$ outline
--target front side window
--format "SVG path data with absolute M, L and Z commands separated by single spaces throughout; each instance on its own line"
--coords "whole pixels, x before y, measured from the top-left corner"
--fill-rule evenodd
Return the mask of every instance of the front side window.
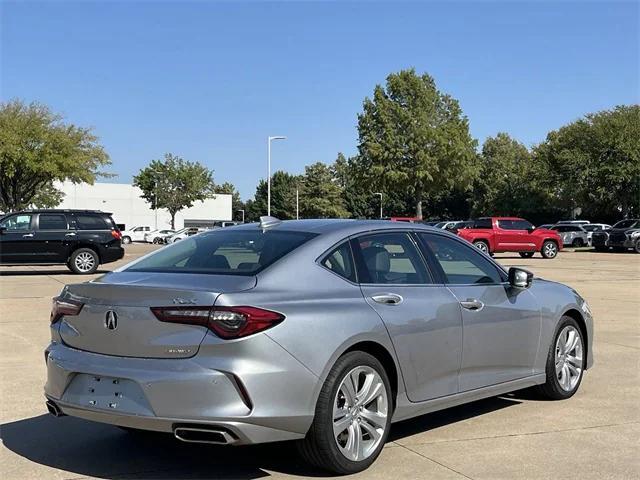
M 353 282 L 357 281 L 356 280 L 355 270 L 349 242 L 345 242 L 334 250 L 328 255 L 324 259 L 321 263 L 323 266 L 340 276 Z
M 31 214 L 19 214 L 8 217 L 0 222 L 0 227 L 4 228 L 9 231 L 21 231 L 30 230 L 31 220 Z
M 308 232 L 247 230 L 217 229 L 206 234 L 190 237 L 166 247 L 130 266 L 126 271 L 184 273 L 205 273 L 227 275 L 253 275 L 264 269 L 303 244 L 316 235 Z
M 512 221 L 513 229 L 518 230 L 526 230 L 533 229 L 534 227 L 531 223 L 525 220 L 514 220 Z
M 412 240 L 407 233 L 393 232 L 368 235 L 357 238 L 356 242 L 362 259 L 362 271 L 359 271 L 359 278 L 361 283 L 385 284 L 420 284 L 433 283 L 418 250 Z
M 38 224 L 40 230 L 67 230 L 67 221 L 65 215 L 61 214 L 40 214 Z
M 447 284 L 500 284 L 503 280 L 497 268 L 477 250 L 458 241 L 437 235 L 420 234 L 430 253 L 441 267 Z

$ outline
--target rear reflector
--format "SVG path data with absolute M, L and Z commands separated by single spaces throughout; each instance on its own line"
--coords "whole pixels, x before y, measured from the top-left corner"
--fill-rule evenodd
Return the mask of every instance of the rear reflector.
M 53 324 L 60 320 L 64 316 L 75 316 L 79 314 L 83 307 L 83 303 L 71 300 L 62 300 L 58 297 L 54 297 L 52 300 L 52 308 L 50 318 L 51 323 Z
M 285 317 L 279 313 L 250 306 L 228 307 L 150 307 L 157 319 L 164 322 L 198 325 L 205 326 L 218 336 L 224 339 L 232 339 L 242 337 L 265 330 L 281 322 Z

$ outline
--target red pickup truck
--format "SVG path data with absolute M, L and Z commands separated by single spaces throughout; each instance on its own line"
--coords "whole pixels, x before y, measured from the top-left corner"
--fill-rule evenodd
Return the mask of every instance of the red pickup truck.
M 457 231 L 458 235 L 468 241 L 481 250 L 489 254 L 504 252 L 518 252 L 523 258 L 531 258 L 535 252 L 540 252 L 544 258 L 554 258 L 563 247 L 562 240 L 556 231 L 540 228 L 536 229 L 529 221 L 515 217 L 484 217 L 468 222 L 467 227 Z

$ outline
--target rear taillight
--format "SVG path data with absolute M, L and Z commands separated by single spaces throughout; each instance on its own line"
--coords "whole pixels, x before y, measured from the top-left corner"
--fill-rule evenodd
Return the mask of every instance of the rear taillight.
M 174 323 L 179 323 L 205 326 L 218 336 L 224 339 L 232 339 L 242 337 L 265 330 L 281 322 L 286 317 L 276 312 L 249 306 L 229 307 L 180 307 L 152 307 L 151 310 L 159 321 Z
M 120 240 L 122 237 L 122 235 L 120 231 L 116 229 L 112 230 L 111 231 L 111 235 L 116 239 Z
M 79 314 L 83 307 L 83 303 L 71 300 L 63 300 L 58 297 L 54 297 L 52 300 L 52 307 L 50 319 L 51 323 L 53 324 L 60 320 L 64 316 L 75 316 Z

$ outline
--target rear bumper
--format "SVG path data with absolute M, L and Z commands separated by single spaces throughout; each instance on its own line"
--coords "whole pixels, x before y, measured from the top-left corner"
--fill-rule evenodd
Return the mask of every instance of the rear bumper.
M 168 432 L 173 431 L 176 425 L 185 424 L 218 427 L 230 432 L 237 439 L 233 444 L 247 444 L 296 439 L 304 437 L 313 419 L 317 378 L 282 348 L 265 335 L 257 335 L 240 342 L 229 342 L 225 346 L 210 344 L 205 340 L 196 356 L 186 359 L 152 359 L 109 356 L 77 350 L 57 342 L 51 343 L 45 354 L 47 367 L 46 398 L 55 403 L 64 414 L 98 422 L 140 429 Z
M 119 246 L 108 246 L 103 249 L 100 253 L 100 259 L 102 264 L 114 262 L 124 257 L 125 252 L 123 247 Z

